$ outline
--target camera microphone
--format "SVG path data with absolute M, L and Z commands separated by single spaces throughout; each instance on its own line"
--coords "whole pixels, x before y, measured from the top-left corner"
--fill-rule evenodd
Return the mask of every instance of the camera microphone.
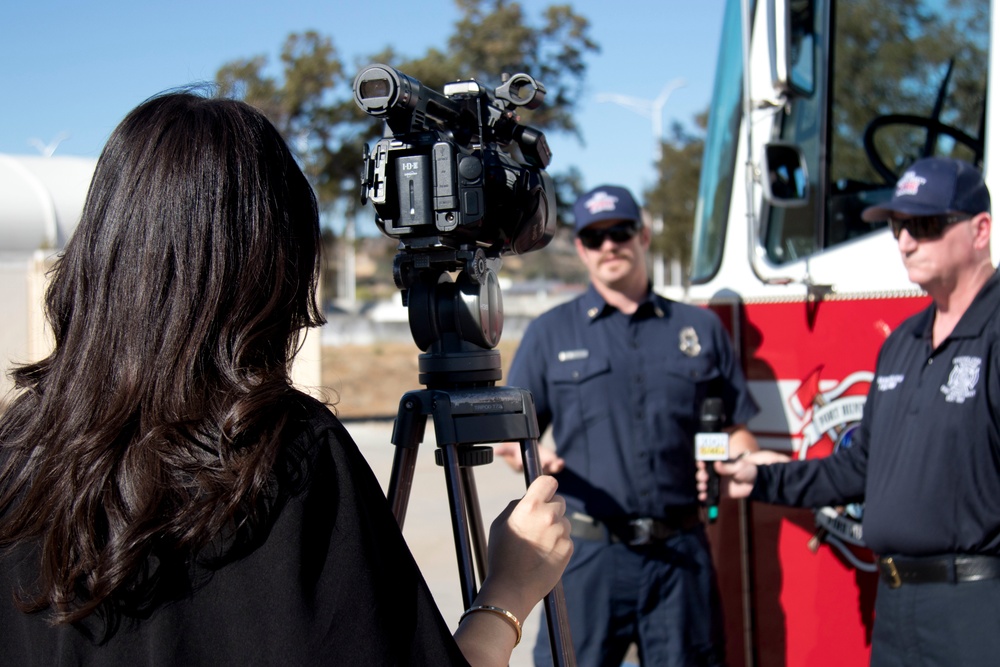
M 708 474 L 708 485 L 705 505 L 707 509 L 708 522 L 714 522 L 718 517 L 718 509 L 720 494 L 720 481 L 718 475 L 714 469 L 713 462 L 719 460 L 727 460 L 729 456 L 729 435 L 721 430 L 724 419 L 724 406 L 722 398 L 705 398 L 701 405 L 700 429 L 695 438 L 695 456 L 696 460 L 705 462 L 705 467 Z

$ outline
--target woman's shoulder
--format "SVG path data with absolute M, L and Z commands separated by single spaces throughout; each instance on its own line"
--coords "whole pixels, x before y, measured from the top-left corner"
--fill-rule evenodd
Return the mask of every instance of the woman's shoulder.
M 367 474 L 367 464 L 351 435 L 330 406 L 302 392 L 295 392 L 293 407 L 288 415 L 283 437 L 283 456 L 285 460 L 284 470 L 293 471 L 293 478 L 302 478 L 315 474 L 318 468 L 328 474 L 330 466 L 337 471 L 337 477 L 355 478 L 359 474 Z
M 286 438 L 308 441 L 318 441 L 330 438 L 350 440 L 350 436 L 330 405 L 323 402 L 312 396 L 294 389 L 286 426 Z

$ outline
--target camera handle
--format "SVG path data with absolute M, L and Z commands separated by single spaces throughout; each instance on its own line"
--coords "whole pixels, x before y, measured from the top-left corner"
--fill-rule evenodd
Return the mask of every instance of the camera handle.
M 472 467 L 493 462 L 493 448 L 479 444 L 520 441 L 526 487 L 542 473 L 538 455 L 539 430 L 532 396 L 526 389 L 494 386 L 494 380 L 501 378 L 500 352 L 469 342 L 455 313 L 462 310 L 491 311 L 490 307 L 480 309 L 442 276 L 417 282 L 430 288 L 430 292 L 406 300 L 415 339 L 424 334 L 433 339 L 429 345 L 417 344 L 430 351 L 419 356 L 420 381 L 428 388 L 406 392 L 401 398 L 391 440 L 396 445 L 387 497 L 397 522 L 402 530 L 410 495 L 419 446 L 424 437 L 427 416 L 432 415 L 437 445 L 434 458 L 444 469 L 464 605 L 468 609 L 478 593 L 477 572 L 486 579 L 486 539 Z M 558 667 L 576 667 L 561 581 L 543 600 L 554 665 Z M 494 319 L 503 309 L 496 303 L 497 310 L 485 316 Z M 488 288 L 490 299 L 499 299 L 499 292 Z M 482 284 L 491 285 L 489 276 L 485 276 Z

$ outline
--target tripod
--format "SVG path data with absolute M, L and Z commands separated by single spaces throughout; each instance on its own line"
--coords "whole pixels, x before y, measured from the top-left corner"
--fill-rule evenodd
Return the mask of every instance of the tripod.
M 444 468 L 464 604 L 468 609 L 479 591 L 475 572 L 486 578 L 486 540 L 472 467 L 493 462 L 493 449 L 478 444 L 519 440 L 527 486 L 541 473 L 537 445 L 540 436 L 532 396 L 527 390 L 494 386 L 502 374 L 498 344 L 503 321 L 499 286 L 493 268 L 480 255 L 460 273 L 456 284 L 447 272 L 421 272 L 403 293 L 414 341 L 424 353 L 419 356 L 419 381 L 427 388 L 406 392 L 401 399 L 391 439 L 396 448 L 387 496 L 395 518 L 402 529 L 412 484 L 418 448 L 423 439 L 428 414 L 432 416 L 437 443 L 436 462 Z M 575 660 L 570 637 L 561 582 L 543 599 L 554 665 L 574 667 Z

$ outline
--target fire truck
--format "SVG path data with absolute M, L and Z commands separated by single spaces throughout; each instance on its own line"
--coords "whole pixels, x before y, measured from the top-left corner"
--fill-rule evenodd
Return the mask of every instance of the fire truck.
M 991 172 L 990 138 L 997 127 L 996 36 L 991 30 L 996 7 L 986 0 L 728 0 L 706 139 L 694 233 L 689 301 L 714 309 L 727 325 L 761 413 L 749 423 L 761 446 L 799 458 L 823 457 L 847 446 L 861 417 L 878 350 L 888 335 L 905 319 L 930 303 L 928 297 L 908 281 L 894 240 L 886 225 L 862 222 L 863 208 L 888 200 L 907 165 L 926 155 L 961 157 L 983 169 L 991 192 L 1000 194 L 1000 171 Z M 747 666 L 853 666 L 868 665 L 877 574 L 862 531 L 863 504 L 802 510 L 723 498 L 718 519 L 709 529 L 723 594 L 729 664 Z

